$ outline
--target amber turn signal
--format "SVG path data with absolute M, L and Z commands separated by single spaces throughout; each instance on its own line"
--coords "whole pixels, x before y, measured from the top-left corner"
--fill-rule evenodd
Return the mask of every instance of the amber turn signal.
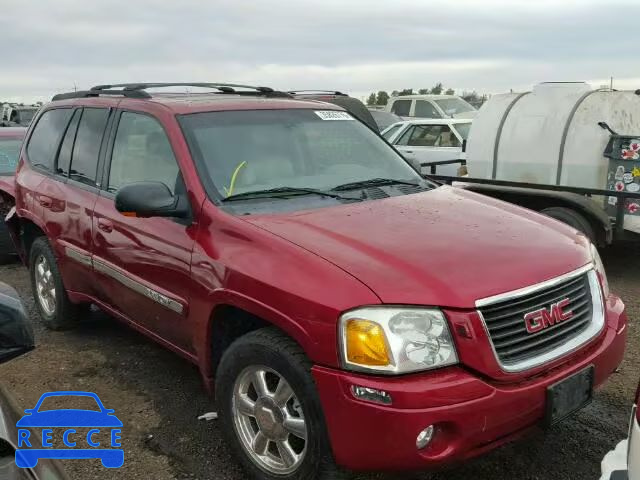
M 347 360 L 352 363 L 367 366 L 385 366 L 390 364 L 390 359 L 387 346 L 387 340 L 383 328 L 378 324 L 371 321 L 360 319 L 350 319 L 346 326 L 346 337 L 345 341 L 346 345 Z

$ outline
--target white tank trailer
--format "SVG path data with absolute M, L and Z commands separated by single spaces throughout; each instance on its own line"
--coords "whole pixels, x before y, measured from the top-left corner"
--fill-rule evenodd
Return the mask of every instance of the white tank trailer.
M 603 154 L 612 136 L 602 122 L 620 135 L 636 135 L 640 138 L 640 96 L 632 91 L 617 91 L 609 89 L 594 89 L 586 83 L 566 82 L 551 82 L 536 85 L 531 92 L 498 94 L 493 96 L 483 105 L 474 121 L 466 146 L 468 177 L 597 189 L 628 188 L 631 193 L 640 190 L 640 170 L 634 169 L 630 181 L 619 182 L 612 178 L 610 160 Z M 640 216 L 631 208 L 624 220 L 624 228 L 640 234 Z M 595 198 L 604 209 L 607 202 L 613 204 L 615 199 Z

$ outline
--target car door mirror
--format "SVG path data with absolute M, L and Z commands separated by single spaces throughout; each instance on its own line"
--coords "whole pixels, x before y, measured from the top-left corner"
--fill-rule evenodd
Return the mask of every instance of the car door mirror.
M 24 354 L 33 349 L 35 345 L 34 334 L 25 309 L 16 291 L 4 283 L 0 282 L 0 363 L 4 363 L 14 358 Z
M 115 208 L 124 215 L 146 218 L 151 217 L 164 217 L 187 218 L 189 215 L 189 211 L 187 199 L 183 196 L 179 195 L 174 195 L 164 183 L 158 182 L 138 182 L 122 186 L 115 195 Z

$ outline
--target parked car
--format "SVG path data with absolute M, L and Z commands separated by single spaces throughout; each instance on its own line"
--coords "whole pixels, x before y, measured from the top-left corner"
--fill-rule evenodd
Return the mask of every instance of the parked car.
M 66 480 L 67 478 L 59 464 L 55 461 L 49 460 L 41 460 L 35 467 L 22 469 L 17 467 L 15 460 L 15 452 L 18 447 L 18 431 L 16 424 L 22 415 L 15 400 L 6 387 L 0 384 L 0 478 L 4 480 Z M 30 351 L 34 348 L 35 342 L 32 329 L 25 310 L 16 291 L 4 283 L 0 282 L 0 363 L 5 363 Z
M 471 458 L 512 440 L 541 424 L 555 424 L 590 401 L 593 389 L 603 383 L 623 359 L 627 319 L 623 302 L 610 291 L 598 252 L 582 234 L 550 218 L 464 190 L 439 186 L 421 177 L 389 144 L 339 106 L 283 97 L 270 89 L 211 84 L 214 93 L 197 97 L 153 93 L 158 84 L 103 85 L 90 90 L 58 95 L 39 113 L 23 148 L 16 180 L 16 210 L 7 220 L 30 274 L 37 309 L 44 324 L 53 329 L 72 328 L 82 317 L 83 305 L 94 303 L 199 366 L 205 385 L 215 393 L 222 432 L 251 478 L 334 479 L 341 468 L 352 470 L 430 469 Z
M 6 215 L 14 203 L 14 176 L 17 164 L 22 141 L 27 129 L 22 127 L 6 127 L 0 129 L 0 265 L 15 260 L 15 250 L 4 221 Z
M 451 118 L 456 118 L 473 119 L 477 114 L 477 110 L 462 98 L 454 95 L 405 95 L 390 98 L 386 106 L 386 111 L 393 113 L 405 119 L 418 118 L 430 118 L 434 119 Z
M 436 162 L 461 159 L 462 153 L 462 146 L 464 141 L 468 137 L 471 126 L 471 120 L 454 119 L 426 120 L 422 119 L 399 122 L 392 125 L 382 132 L 383 137 L 393 145 L 409 160 L 415 160 L 420 163 Z M 460 164 L 456 163 L 449 165 L 436 166 L 436 173 L 444 175 L 456 175 Z M 431 169 L 426 169 L 423 173 L 429 173 Z
M 402 118 L 392 113 L 381 110 L 375 109 L 368 107 L 369 110 L 377 125 L 379 131 L 381 132 L 391 125 L 398 122 L 402 121 Z
M 15 127 L 20 126 L 27 127 L 35 115 L 39 107 L 38 105 L 5 104 L 1 107 L 0 126 L 5 127 Z
M 369 109 L 358 99 L 338 91 L 299 90 L 287 92 L 297 99 L 308 100 L 316 100 L 329 103 L 340 106 L 371 128 L 378 131 L 378 126 Z
M 640 383 L 636 393 L 635 403 L 632 409 L 630 422 L 628 439 L 619 443 L 614 450 L 610 451 L 604 458 L 602 462 L 602 473 L 601 480 L 640 480 Z

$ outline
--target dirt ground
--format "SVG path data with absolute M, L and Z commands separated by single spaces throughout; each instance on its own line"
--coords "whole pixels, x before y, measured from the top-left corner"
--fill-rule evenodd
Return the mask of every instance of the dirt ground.
M 198 416 L 213 409 L 212 403 L 203 390 L 197 370 L 190 364 L 99 312 L 91 314 L 78 330 L 61 333 L 45 331 L 37 321 L 26 270 L 20 264 L 0 267 L 0 279 L 18 289 L 29 310 L 36 328 L 38 348 L 30 354 L 0 367 L 0 380 L 12 390 L 19 404 L 25 408 L 32 408 L 42 393 L 52 390 L 85 390 L 97 393 L 107 408 L 113 408 L 124 424 L 122 435 L 126 461 L 121 469 L 105 470 L 98 460 L 70 460 L 63 463 L 72 480 L 106 479 L 219 479 L 240 480 L 245 478 L 229 455 L 216 422 L 197 421 Z M 595 480 L 600 476 L 600 459 L 626 435 L 631 403 L 640 375 L 640 246 L 622 245 L 605 251 L 603 255 L 612 289 L 625 300 L 630 318 L 629 337 L 626 358 L 620 369 L 596 395 L 595 401 L 580 413 L 545 433 L 539 433 L 459 467 L 444 472 L 415 474 L 359 475 L 358 480 L 389 480 L 400 478 L 409 480 L 532 479 Z

